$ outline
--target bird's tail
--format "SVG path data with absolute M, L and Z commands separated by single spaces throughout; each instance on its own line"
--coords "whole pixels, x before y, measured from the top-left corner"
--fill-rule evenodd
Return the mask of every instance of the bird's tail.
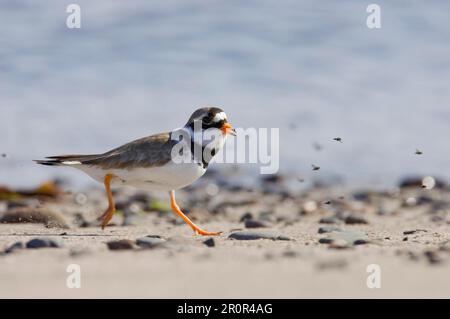
M 48 157 L 47 156 L 45 160 L 33 160 L 38 164 L 50 166 L 55 166 L 78 165 L 83 164 L 83 162 L 93 159 L 98 157 L 100 155 L 63 155 L 61 156 L 52 156 Z
M 32 160 L 38 164 L 50 166 L 59 166 L 64 165 L 61 161 L 55 160 Z

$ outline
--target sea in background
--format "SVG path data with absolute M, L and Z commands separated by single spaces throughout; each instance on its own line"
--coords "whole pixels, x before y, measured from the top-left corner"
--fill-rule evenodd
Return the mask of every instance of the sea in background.
M 66 28 L 66 6 L 74 1 L 51 0 L 47 1 L 3 0 L 0 4 L 0 154 L 0 185 L 30 186 L 52 177 L 63 177 L 78 185 L 90 184 L 91 180 L 83 174 L 71 169 L 36 166 L 31 160 L 64 153 L 99 153 L 120 145 L 133 139 L 182 126 L 195 108 L 215 104 L 225 109 L 235 127 L 280 128 L 280 172 L 311 178 L 339 178 L 350 184 L 391 186 L 406 174 L 432 175 L 450 179 L 450 1 L 376 1 L 381 7 L 382 29 L 368 29 L 366 7 L 370 2 L 356 0 L 266 1 L 202 1 L 180 0 L 162 1 L 76 0 L 81 7 L 82 29 Z M 320 166 L 322 170 L 312 172 L 311 163 Z M 252 171 L 257 172 L 255 165 L 242 165 Z M 334 142 L 333 137 L 342 137 L 343 143 Z M 417 147 L 424 155 L 414 155 Z

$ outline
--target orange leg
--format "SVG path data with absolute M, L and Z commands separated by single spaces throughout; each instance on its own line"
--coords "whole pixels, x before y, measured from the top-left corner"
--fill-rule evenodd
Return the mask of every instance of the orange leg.
M 98 219 L 102 221 L 101 226 L 103 230 L 105 227 L 112 218 L 115 212 L 115 206 L 114 204 L 110 186 L 111 181 L 114 175 L 110 174 L 106 174 L 104 180 L 104 184 L 108 200 L 108 208 L 105 212 L 105 213 Z
M 172 189 L 170 192 L 171 207 L 174 213 L 181 217 L 194 231 L 196 233 L 200 235 L 207 236 L 212 236 L 219 235 L 222 233 L 220 232 L 209 232 L 202 229 L 192 222 L 180 209 L 176 202 L 175 197 L 175 193 Z

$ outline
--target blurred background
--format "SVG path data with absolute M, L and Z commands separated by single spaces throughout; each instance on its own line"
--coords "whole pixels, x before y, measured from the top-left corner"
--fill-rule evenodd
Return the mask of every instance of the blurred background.
M 0 161 L 0 184 L 20 186 L 34 185 L 46 179 L 61 176 L 76 184 L 91 184 L 90 178 L 74 170 L 39 167 L 30 160 L 65 153 L 101 153 L 133 139 L 182 126 L 195 108 L 214 104 L 225 109 L 235 127 L 280 127 L 280 171 L 306 177 L 341 178 L 349 184 L 393 185 L 404 175 L 431 175 L 450 178 L 449 148 L 450 124 L 450 26 L 449 21 L 450 1 L 376 1 L 381 7 L 382 29 L 368 29 L 366 25 L 368 1 L 316 1 L 236 1 L 175 0 L 169 1 L 106 0 L 47 1 L 3 0 L 0 4 Z M 68 29 L 66 7 L 74 2 L 81 6 L 81 29 Z M 320 172 L 312 172 L 311 164 L 321 166 Z M 415 155 L 416 148 L 424 152 L 422 156 Z M 341 136 L 343 144 L 332 141 Z

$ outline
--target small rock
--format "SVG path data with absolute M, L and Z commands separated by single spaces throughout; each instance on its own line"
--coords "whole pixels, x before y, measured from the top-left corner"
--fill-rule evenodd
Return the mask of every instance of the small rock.
M 12 253 L 12 252 L 20 249 L 24 249 L 25 247 L 24 243 L 22 242 L 17 242 L 13 244 L 12 245 L 5 249 L 4 253 L 9 254 L 7 253 Z
M 318 208 L 317 202 L 312 200 L 308 200 L 310 201 L 306 201 L 302 206 L 303 210 L 304 213 L 308 214 L 313 212 L 317 210 Z
M 262 239 L 281 240 L 291 240 L 290 238 L 286 236 L 276 232 L 250 231 L 238 231 L 231 234 L 230 234 L 228 238 L 232 239 L 241 240 L 255 240 Z
M 124 240 L 111 241 L 106 243 L 109 249 L 112 250 L 126 250 L 133 249 L 134 247 L 134 242 L 130 240 L 126 239 L 122 239 Z
M 143 237 L 136 240 L 136 243 L 139 247 L 144 248 L 155 248 L 161 246 L 166 243 L 166 240 L 161 238 L 160 236 L 151 235 L 149 236 Z
M 243 214 L 240 219 L 240 222 L 245 222 L 245 220 L 249 219 L 253 219 L 253 215 L 249 212 L 248 212 L 244 214 Z
M 213 238 L 210 238 L 208 239 L 204 241 L 203 240 L 203 244 L 207 246 L 208 247 L 215 247 L 215 242 Z
M 345 249 L 350 247 L 351 246 L 346 240 L 342 239 L 338 239 L 334 240 L 330 243 L 329 248 L 338 249 Z
M 324 244 L 331 244 L 333 241 L 333 239 L 329 238 L 320 238 L 319 241 L 319 243 Z
M 63 247 L 63 243 L 59 241 L 51 238 L 46 238 L 42 237 L 44 238 L 35 238 L 31 240 L 26 243 L 26 248 L 30 249 L 49 248 L 59 248 Z
M 404 235 L 408 235 L 413 234 L 419 232 L 427 232 L 427 230 L 421 229 L 415 229 L 417 230 L 412 230 L 404 231 L 403 233 Z
M 337 231 L 341 231 L 341 229 L 337 227 L 329 226 L 324 226 L 326 227 L 321 227 L 318 229 L 318 233 L 320 234 L 325 233 L 329 233 Z
M 346 217 L 344 221 L 345 221 L 346 224 L 368 224 L 368 221 L 365 219 L 361 217 L 352 215 L 350 215 Z
M 252 219 L 246 219 L 244 222 L 245 227 L 248 228 L 266 228 L 271 226 L 267 223 L 263 221 Z
M 320 219 L 319 222 L 319 223 L 326 224 L 336 224 L 340 223 L 340 221 L 337 217 L 333 216 L 329 217 L 325 217 Z
M 319 243 L 328 244 L 334 244 L 333 248 L 343 248 L 340 246 L 344 246 L 344 241 L 346 246 L 358 245 L 367 243 L 367 236 L 364 232 L 358 231 L 348 231 L 345 230 L 341 231 L 336 231 L 329 234 L 328 237 L 319 239 Z

